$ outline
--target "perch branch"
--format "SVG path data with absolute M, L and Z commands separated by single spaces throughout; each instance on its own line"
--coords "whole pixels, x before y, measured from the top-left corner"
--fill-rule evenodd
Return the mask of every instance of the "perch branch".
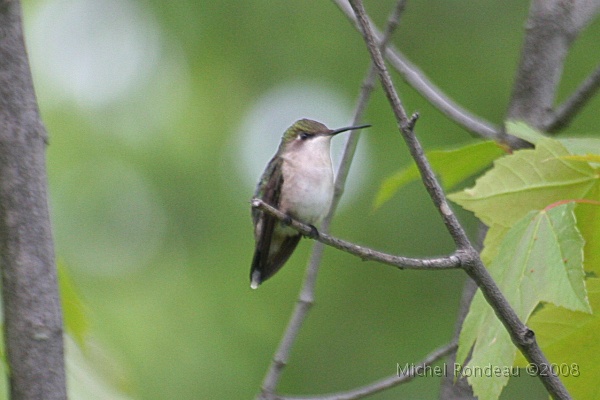
M 430 270 L 451 269 L 461 268 L 463 262 L 462 257 L 462 253 L 459 251 L 447 257 L 431 258 L 412 258 L 393 255 L 381 252 L 333 237 L 323 232 L 319 232 L 315 235 L 314 228 L 299 221 L 294 219 L 289 219 L 289 216 L 259 199 L 255 197 L 252 201 L 252 206 L 275 217 L 282 222 L 289 222 L 289 226 L 295 229 L 306 237 L 312 238 L 322 243 L 358 257 L 365 261 L 375 261 L 402 269 Z
M 487 301 L 493 308 L 496 314 L 509 333 L 513 342 L 530 362 L 534 363 L 541 367 L 550 365 L 548 361 L 536 342 L 534 333 L 524 325 L 499 289 L 480 259 L 479 254 L 471 244 L 462 227 L 446 201 L 443 191 L 423 153 L 422 148 L 411 127 L 410 122 L 394 87 L 380 51 L 375 43 L 375 39 L 367 18 L 362 1 L 358 0 L 351 0 L 350 2 L 359 23 L 368 50 L 377 69 L 381 83 L 395 115 L 400 131 L 419 169 L 425 186 L 458 248 L 463 251 L 466 256 L 461 266 L 478 285 Z M 554 399 L 570 399 L 568 392 L 558 377 L 552 374 L 539 377 L 549 393 Z
M 259 398 L 266 398 L 273 395 L 282 372 L 301 327 L 314 301 L 314 294 L 319 267 L 321 263 L 324 249 L 324 245 L 317 241 L 313 248 L 303 285 L 297 303 L 290 320 L 263 382 Z M 340 199 L 344 191 L 346 179 L 351 165 L 358 142 L 360 131 L 354 130 L 349 134 L 335 180 L 334 195 L 331 207 L 322 224 L 322 231 L 328 232 L 330 224 Z M 375 83 L 375 70 L 372 64 L 362 85 L 354 116 L 353 125 L 358 125 L 362 118 Z M 399 0 L 391 14 L 384 34 L 380 44 L 383 49 L 386 45 L 399 23 L 400 17 L 404 8 L 405 0 Z

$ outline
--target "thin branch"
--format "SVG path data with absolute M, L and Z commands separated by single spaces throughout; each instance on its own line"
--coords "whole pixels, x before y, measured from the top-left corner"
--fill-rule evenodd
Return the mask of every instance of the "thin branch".
M 328 228 L 330 222 L 334 215 L 345 188 L 345 185 L 350 168 L 358 143 L 360 131 L 354 130 L 349 133 L 345 146 L 343 154 L 335 181 L 335 191 L 332 206 L 325 220 Z M 361 86 L 361 92 L 358 100 L 352 125 L 359 125 L 362 121 L 365 109 L 376 82 L 376 71 L 375 66 L 371 63 L 365 78 Z M 386 28 L 379 43 L 380 49 L 386 49 L 396 28 L 398 27 L 400 18 L 405 8 L 406 0 L 399 0 L 396 5 L 387 21 Z
M 550 365 L 548 361 L 537 344 L 534 333 L 522 323 L 510 305 L 481 261 L 479 254 L 473 247 L 465 233 L 448 204 L 440 185 L 436 179 L 426 158 L 424 157 L 422 147 L 410 127 L 410 122 L 394 87 L 380 51 L 375 44 L 374 36 L 367 19 L 362 1 L 358 0 L 351 0 L 351 5 L 357 17 L 369 52 L 378 72 L 381 83 L 392 108 L 402 135 L 418 167 L 427 191 L 438 209 L 446 226 L 454 240 L 459 250 L 463 250 L 462 267 L 478 285 L 487 301 L 492 307 L 510 335 L 513 342 L 530 362 L 534 363 L 541 367 Z M 552 374 L 539 377 L 549 393 L 555 399 L 570 399 L 568 392 L 558 377 Z
M 546 130 L 549 132 L 556 132 L 568 126 L 579 112 L 594 95 L 600 87 L 600 64 L 584 81 L 566 101 L 556 109 L 555 113 L 546 125 Z
M 469 385 L 467 377 L 461 374 L 457 378 L 456 374 L 447 374 L 442 381 L 440 387 L 439 400 L 477 400 L 473 393 L 473 388 Z M 464 321 L 469 311 L 472 300 L 478 288 L 476 283 L 471 278 L 467 277 L 462 291 L 453 339 L 458 342 Z M 457 348 L 450 353 L 446 362 L 450 365 L 456 365 Z M 463 365 L 466 365 L 471 360 L 469 355 L 464 361 Z
M 274 393 L 283 369 L 287 362 L 294 343 L 302 325 L 314 301 L 314 294 L 319 267 L 321 263 L 324 249 L 324 245 L 317 241 L 313 248 L 303 285 L 295 309 L 263 382 L 259 398 L 266 398 Z M 333 201 L 329 211 L 322 224 L 322 232 L 328 232 L 330 224 L 345 188 L 345 183 L 357 147 L 360 131 L 354 130 L 349 134 L 335 180 Z M 353 125 L 358 125 L 362 119 L 367 104 L 374 87 L 375 79 L 375 70 L 372 64 L 363 83 L 355 111 Z M 380 46 L 385 49 L 390 38 L 398 25 L 406 0 L 399 0 L 389 18 L 385 33 L 381 39 Z
M 457 343 L 450 343 L 433 351 L 420 362 L 415 364 L 414 367 L 409 369 L 408 373 L 399 373 L 364 386 L 348 391 L 316 396 L 278 396 L 276 400 L 357 400 L 382 391 L 412 381 L 415 377 L 424 376 L 427 367 L 449 354 L 456 349 Z
M 554 104 L 556 92 L 563 69 L 566 56 L 574 39 L 597 12 L 600 4 L 600 0 L 575 0 L 571 1 L 555 0 L 533 0 L 530 9 L 526 25 L 527 29 L 507 114 L 507 119 L 522 120 L 539 129 L 544 129 L 547 122 L 552 118 L 551 113 Z
M 431 258 L 412 258 L 393 255 L 381 252 L 333 237 L 323 232 L 315 232 L 314 228 L 290 217 L 284 213 L 262 201 L 261 199 L 255 198 L 252 201 L 252 206 L 275 217 L 307 237 L 312 238 L 322 243 L 361 258 L 364 261 L 374 261 L 393 266 L 402 269 L 429 270 L 452 269 L 462 268 L 462 252 L 457 252 L 447 257 Z
M 496 140 L 501 136 L 500 129 L 489 121 L 475 115 L 458 104 L 447 95 L 428 78 L 425 73 L 407 59 L 398 49 L 393 46 L 387 46 L 385 53 L 386 57 L 391 64 L 402 76 L 409 85 L 410 85 L 436 108 L 451 120 L 471 133 L 483 138 Z M 355 16 L 347 0 L 332 0 L 340 9 L 352 22 L 359 29 Z M 375 38 L 378 42 L 383 35 L 376 28 L 373 28 Z
M 458 248 L 463 249 L 469 248 L 470 244 L 466 234 L 450 207 L 429 163 L 424 156 L 424 152 L 420 143 L 410 128 L 414 123 L 408 116 L 393 86 L 391 78 L 383 60 L 381 53 L 377 47 L 368 21 L 363 11 L 358 20 L 370 53 L 379 75 L 385 93 L 393 109 L 399 129 L 420 172 L 426 188 Z M 356 13 L 355 7 L 363 3 L 350 1 Z
M 570 16 L 570 21 L 571 29 L 576 35 L 582 30 L 592 21 L 596 18 L 598 13 L 600 10 L 600 0 L 571 0 L 570 3 L 572 3 L 574 7 L 571 15 Z
M 476 400 L 472 388 L 469 384 L 466 376 L 461 374 L 458 378 L 453 374 L 443 377 L 440 390 L 439 399 L 444 400 Z M 464 321 L 469 311 L 472 300 L 477 291 L 478 287 L 475 281 L 468 276 L 463 287 L 456 320 L 453 340 L 458 342 Z M 483 247 L 483 243 L 488 230 L 487 226 L 480 222 L 478 232 L 476 243 L 476 249 L 480 252 Z M 453 366 L 456 362 L 456 350 L 450 354 L 447 362 Z M 467 365 L 471 358 L 468 355 L 463 364 Z

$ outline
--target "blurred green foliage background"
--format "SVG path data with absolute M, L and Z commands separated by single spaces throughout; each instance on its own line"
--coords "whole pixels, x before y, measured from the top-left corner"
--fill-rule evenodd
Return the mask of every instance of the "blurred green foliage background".
M 249 288 L 248 274 L 253 248 L 249 201 L 260 172 L 275 151 L 282 131 L 297 118 L 310 117 L 335 127 L 347 124 L 369 60 L 361 37 L 331 1 L 64 0 L 24 0 L 24 15 L 29 51 L 40 107 L 51 138 L 48 150 L 52 213 L 58 255 L 83 299 L 89 328 L 83 352 L 70 345 L 70 374 L 79 399 L 250 399 L 256 394 L 296 300 L 312 242 L 304 239 L 285 269 L 255 292 Z M 396 373 L 397 364 L 413 363 L 451 339 L 464 277 L 459 271 L 433 273 L 395 270 L 327 249 L 317 289 L 317 303 L 301 333 L 279 388 L 285 393 L 306 394 L 342 390 Z M 499 125 L 503 120 L 518 59 L 529 2 L 410 0 L 393 43 L 461 105 Z M 374 125 L 361 137 L 361 151 L 350 176 L 351 187 L 331 229 L 335 235 L 385 251 L 412 256 L 435 256 L 453 251 L 452 242 L 420 184 L 412 184 L 377 212 L 371 212 L 372 199 L 382 180 L 410 161 L 381 90 L 374 93 L 365 121 Z M 460 145 L 472 140 L 467 133 L 446 119 L 394 74 L 397 86 L 408 110 L 421 112 L 417 132 L 426 149 Z M 564 99 L 598 63 L 599 23 L 595 22 L 580 37 L 567 61 L 558 99 Z M 437 398 L 439 380 L 424 378 L 372 397 L 376 399 Z M 547 398 L 540 384 L 530 377 L 511 382 L 504 398 Z M 569 130 L 574 134 L 597 133 L 599 99 L 589 104 Z M 366 1 L 366 8 L 381 27 L 395 1 Z M 472 216 L 459 213 L 473 235 L 477 228 Z M 117 390 L 101 389 L 98 380 Z

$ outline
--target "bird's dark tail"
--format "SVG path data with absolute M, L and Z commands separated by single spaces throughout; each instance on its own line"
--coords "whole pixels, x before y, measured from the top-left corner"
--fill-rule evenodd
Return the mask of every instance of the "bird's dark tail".
M 257 247 L 254 255 L 250 273 L 251 287 L 255 289 L 263 282 L 275 274 L 287 261 L 295 249 L 302 235 L 284 236 L 281 241 L 272 241 L 271 246 L 278 246 L 278 250 L 269 257 L 270 248 L 268 252 Z

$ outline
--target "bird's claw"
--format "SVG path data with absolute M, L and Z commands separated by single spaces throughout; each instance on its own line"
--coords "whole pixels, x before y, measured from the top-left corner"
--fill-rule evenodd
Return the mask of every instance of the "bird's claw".
M 287 226 L 290 226 L 292 223 L 292 217 L 286 214 L 282 221 L 283 224 Z
M 314 225 L 310 224 L 309 225 L 309 226 L 311 230 L 309 234 L 305 235 L 305 237 L 307 237 L 311 239 L 315 239 L 319 238 L 319 232 L 317 228 Z

